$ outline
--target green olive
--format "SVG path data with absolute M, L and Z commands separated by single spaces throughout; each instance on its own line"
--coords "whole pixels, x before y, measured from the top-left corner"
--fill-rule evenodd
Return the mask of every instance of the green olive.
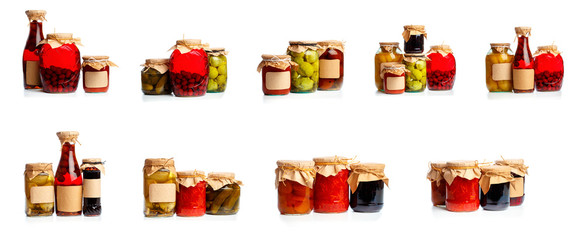
M 211 56 L 209 60 L 209 62 L 212 67 L 216 67 L 220 66 L 222 61 L 219 57 L 215 56 Z
M 219 72 L 218 74 L 218 70 L 217 68 L 212 66 L 213 67 L 209 67 L 209 77 L 210 79 L 214 79 L 218 76 Z
M 312 63 L 313 63 L 319 60 L 319 58 L 318 53 L 314 50 L 307 50 L 305 53 L 305 58 L 307 62 Z
M 303 76 L 307 77 L 312 76 L 314 72 L 314 68 L 313 67 L 310 63 L 306 62 L 304 62 L 300 64 L 300 74 Z
M 227 66 L 226 64 L 222 64 L 224 65 L 220 65 L 218 68 L 218 71 L 220 75 L 226 75 L 227 73 Z
M 225 85 L 227 82 L 227 76 L 225 75 L 219 75 L 216 79 L 217 84 L 221 85 Z
M 210 91 L 214 91 L 218 89 L 218 83 L 216 81 L 212 80 L 211 79 L 208 83 L 207 90 Z

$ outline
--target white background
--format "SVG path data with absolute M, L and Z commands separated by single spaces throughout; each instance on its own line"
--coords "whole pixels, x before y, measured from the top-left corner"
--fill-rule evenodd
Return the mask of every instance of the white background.
M 13 237 L 106 239 L 121 236 L 137 238 L 227 238 L 276 237 L 289 239 L 337 237 L 343 239 L 355 239 L 363 237 L 476 239 L 530 237 L 576 237 L 584 211 L 581 184 L 583 137 L 584 133 L 582 61 L 584 56 L 580 26 L 583 22 L 581 6 L 574 1 L 303 1 L 225 1 L 17 1 L 0 9 L 0 20 L 3 24 L 1 63 L 3 76 L 0 109 L 2 116 L 0 142 L 3 152 L 3 190 L 0 198 L 2 234 Z M 356 156 L 361 162 L 386 162 L 391 187 L 386 190 L 384 210 L 377 214 L 348 213 L 331 215 L 314 214 L 297 217 L 279 216 L 274 183 L 275 161 L 281 159 L 310 160 L 313 156 L 333 155 Z M 25 218 L 22 173 L 27 162 L 51 162 L 56 166 L 61 155 L 55 131 L 78 130 L 82 145 L 77 147 L 77 158 L 100 157 L 107 161 L 103 187 L 103 215 L 97 218 L 67 217 Z M 82 39 L 81 55 L 106 54 L 121 67 L 112 69 L 110 91 L 105 94 L 85 94 L 81 86 L 75 94 L 55 95 L 23 90 L 21 58 L 28 31 L 26 9 L 44 9 L 48 11 L 44 32 L 71 32 Z M 240 214 L 228 217 L 144 219 L 142 212 L 142 165 L 146 157 L 175 157 L 177 170 L 234 171 L 244 183 Z M 508 158 L 524 158 L 530 167 L 527 179 L 525 205 L 502 212 L 451 213 L 431 206 L 429 182 L 425 178 L 428 161 L 469 159 L 493 161 L 501 155 Z M 457 80 L 453 91 L 395 95 L 378 94 L 373 85 L 374 54 L 380 41 L 401 41 L 402 25 L 425 24 L 428 32 L 427 46 L 444 43 L 452 46 L 457 60 Z M 262 53 L 283 54 L 290 40 L 312 40 L 338 39 L 347 41 L 345 82 L 342 91 L 274 97 L 263 96 L 260 76 L 255 70 Z M 228 50 L 228 86 L 225 94 L 211 94 L 198 98 L 143 96 L 140 89 L 140 66 L 146 58 L 170 56 L 167 49 L 182 37 L 197 38 Z M 514 42 L 514 26 L 532 25 L 531 49 L 555 42 L 565 58 L 565 81 L 561 93 L 489 94 L 485 86 L 484 58 L 491 42 Z

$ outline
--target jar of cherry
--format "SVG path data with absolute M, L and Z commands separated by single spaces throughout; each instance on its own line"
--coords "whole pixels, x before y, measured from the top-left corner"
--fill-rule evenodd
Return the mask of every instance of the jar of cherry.
M 80 53 L 76 45 L 81 43 L 79 39 L 73 38 L 73 34 L 69 33 L 54 33 L 52 34 L 47 34 L 47 38 L 40 42 L 39 62 L 43 91 L 50 93 L 71 93 L 76 91 L 79 80 L 81 65 L 81 61 Z
M 545 46 L 539 46 L 534 58 L 535 74 L 535 83 L 537 91 L 557 91 L 561 90 L 564 73 L 564 66 L 563 59 L 560 54 L 558 50 L 556 45 L 549 45 Z
M 481 175 L 481 172 L 477 161 L 451 161 L 446 163 L 446 168 L 444 171 L 444 177 L 447 183 L 446 190 L 446 198 L 445 203 L 447 211 L 460 212 L 466 212 L 475 211 L 480 207 L 479 184 L 479 179 Z
M 514 93 L 530 93 L 534 91 L 534 86 L 535 84 L 534 79 L 535 75 L 534 66 L 534 60 L 531 52 L 529 47 L 529 43 L 528 39 L 531 33 L 531 27 L 516 27 L 515 29 L 518 40 L 518 43 L 514 58 L 512 74 L 513 74 L 513 89 Z
M 427 54 L 427 82 L 429 90 L 451 90 L 453 87 L 455 79 L 456 65 L 455 59 L 452 52 L 451 47 L 447 45 L 436 45 L 432 46 Z
M 107 92 L 109 85 L 109 74 L 110 66 L 117 67 L 117 65 L 110 61 L 108 56 L 83 56 L 82 70 L 83 72 L 83 85 L 85 92 L 92 93 L 100 93 Z
M 177 40 L 176 45 L 171 48 L 173 51 L 170 57 L 169 70 L 172 90 L 175 96 L 181 97 L 194 96 L 203 96 L 207 90 L 209 71 L 208 56 L 203 47 L 200 39 L 186 39 L 184 40 Z

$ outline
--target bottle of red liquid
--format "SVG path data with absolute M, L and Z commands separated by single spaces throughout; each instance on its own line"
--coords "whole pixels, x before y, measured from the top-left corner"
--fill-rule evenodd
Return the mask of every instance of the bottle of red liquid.
M 25 12 L 29 20 L 29 26 L 30 28 L 29 33 L 23 54 L 23 63 L 24 85 L 24 89 L 40 89 L 41 85 L 39 69 L 39 60 L 37 44 L 44 39 L 43 29 L 42 24 L 45 20 L 46 11 L 42 10 L 28 10 Z
M 426 63 L 427 63 L 427 78 L 428 86 L 429 90 L 451 90 L 453 87 L 455 79 L 456 67 L 456 62 L 452 51 L 449 45 L 435 45 L 437 46 L 432 46 L 427 54 L 428 59 Z
M 538 91 L 557 91 L 561 90 L 564 73 L 564 63 L 559 51 L 558 50 L 556 45 L 549 45 L 545 46 L 539 46 L 534 58 L 535 72 L 535 81 L 536 87 Z
M 56 202 L 56 212 L 57 216 L 72 216 L 81 215 L 82 211 L 82 183 L 83 183 L 81 171 L 76 158 L 75 151 L 75 145 L 79 133 L 75 131 L 66 131 L 62 132 L 56 132 L 61 142 L 62 148 L 61 156 L 55 176 Z
M 81 58 L 79 50 L 76 45 L 80 43 L 80 40 L 73 38 L 73 34 L 69 33 L 54 33 L 52 34 L 47 34 L 47 38 L 39 43 L 40 50 L 39 52 L 41 79 L 43 91 L 49 93 L 71 93 L 76 91 L 79 81 L 81 65 Z
M 205 180 L 205 172 L 196 170 L 194 171 L 189 171 L 177 172 L 177 180 L 179 187 L 176 197 L 176 212 L 177 216 L 186 217 L 192 217 L 203 216 L 206 211 L 206 191 L 207 183 Z
M 173 51 L 170 57 L 169 69 L 172 89 L 175 96 L 181 97 L 192 96 L 203 96 L 207 91 L 209 71 L 208 56 L 204 49 L 200 39 L 186 39 L 184 40 L 177 40 L 176 45 L 171 48 Z
M 515 57 L 513 63 L 513 89 L 514 93 L 529 93 L 534 91 L 534 74 L 535 76 L 534 67 L 534 62 L 531 51 L 529 47 L 528 37 L 530 36 L 531 31 L 531 27 L 516 27 L 515 30 L 517 35 L 518 41 L 518 46 L 516 50 Z

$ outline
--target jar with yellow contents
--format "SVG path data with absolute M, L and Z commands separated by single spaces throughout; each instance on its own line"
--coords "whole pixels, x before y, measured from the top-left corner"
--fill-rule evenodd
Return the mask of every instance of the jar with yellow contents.
M 491 43 L 491 48 L 486 57 L 486 86 L 490 92 L 510 92 L 513 90 L 512 79 L 512 64 L 514 60 L 514 53 L 511 51 L 509 43 Z
M 25 211 L 28 216 L 51 216 L 54 211 L 54 202 L 55 198 L 54 191 L 54 176 L 51 163 L 33 163 L 31 164 L 26 164 L 24 175 L 25 175 L 25 184 L 26 206 Z
M 146 217 L 164 217 L 173 216 L 175 212 L 176 201 L 177 177 L 173 159 L 161 158 L 150 158 L 145 160 L 143 172 L 144 172 L 144 196 L 145 202 L 144 213 Z
M 381 68 L 381 64 L 391 62 L 402 63 L 404 54 L 400 48 L 398 42 L 379 42 L 380 47 L 376 53 L 375 58 L 375 83 L 378 90 L 382 92 L 384 91 L 383 85 L 383 81 L 380 75 Z

